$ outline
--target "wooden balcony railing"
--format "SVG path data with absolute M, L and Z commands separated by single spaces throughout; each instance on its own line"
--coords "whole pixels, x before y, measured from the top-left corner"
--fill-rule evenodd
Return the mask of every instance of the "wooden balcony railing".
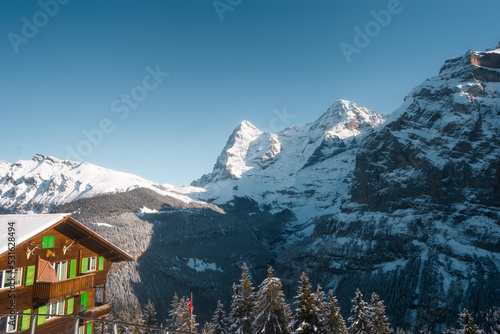
M 76 294 L 80 291 L 88 289 L 94 287 L 94 274 L 87 274 L 89 275 L 80 276 L 73 278 L 61 281 L 53 282 L 35 282 L 33 290 L 33 298 L 39 301 L 44 302 L 48 302 L 53 299 L 63 296 L 67 296 L 69 295 Z

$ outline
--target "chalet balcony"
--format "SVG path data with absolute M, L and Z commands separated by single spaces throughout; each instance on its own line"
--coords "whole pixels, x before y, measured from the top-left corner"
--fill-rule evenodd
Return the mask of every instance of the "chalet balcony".
M 96 306 L 89 309 L 80 311 L 78 314 L 80 316 L 85 317 L 98 318 L 102 318 L 110 314 L 111 308 L 111 304 L 107 303 L 107 304 L 96 303 Z
M 83 290 L 89 289 L 94 287 L 94 274 L 87 274 L 89 275 L 80 276 L 68 279 L 62 281 L 52 282 L 35 282 L 33 290 L 33 299 L 39 302 L 44 303 L 48 303 L 55 299 L 76 294 Z

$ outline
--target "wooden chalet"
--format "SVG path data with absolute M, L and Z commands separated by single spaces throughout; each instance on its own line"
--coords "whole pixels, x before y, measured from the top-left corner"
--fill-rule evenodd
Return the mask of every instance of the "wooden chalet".
M 0 215 L 0 313 L 48 314 L 48 316 L 37 316 L 35 325 L 35 333 L 75 333 L 75 319 L 68 317 L 57 317 L 57 315 L 76 315 L 92 318 L 102 318 L 109 314 L 111 305 L 105 302 L 107 275 L 113 262 L 132 261 L 131 256 L 72 218 L 67 214 L 40 214 L 36 215 Z M 29 333 L 32 325 L 31 316 L 4 316 L 0 318 L 0 333 Z M 87 320 L 80 323 L 78 333 L 93 333 L 93 322 Z

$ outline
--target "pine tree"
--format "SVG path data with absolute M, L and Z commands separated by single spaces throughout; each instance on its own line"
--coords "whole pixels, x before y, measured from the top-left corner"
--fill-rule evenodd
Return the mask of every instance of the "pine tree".
M 299 281 L 298 292 L 295 299 L 294 305 L 296 306 L 295 312 L 295 316 L 290 326 L 291 332 L 299 334 L 310 334 L 317 333 L 318 327 L 322 326 L 318 317 L 318 309 L 316 305 L 314 295 L 311 290 L 311 285 L 305 272 L 303 272 Z
M 319 333 L 327 333 L 328 323 L 328 306 L 325 300 L 325 294 L 321 287 L 321 286 L 318 285 L 315 293 L 314 296 L 315 303 L 317 307 L 318 311 L 317 311 L 319 322 L 318 328 L 317 331 Z
M 217 303 L 217 307 L 213 316 L 212 320 L 214 331 L 213 329 L 213 334 L 228 334 L 226 323 L 226 319 L 224 310 L 223 309 L 223 305 L 220 299 Z
M 244 263 L 242 267 L 242 273 L 239 285 L 233 284 L 233 292 L 231 310 L 229 318 L 231 324 L 230 329 L 230 334 L 252 334 L 253 330 L 254 314 L 253 305 L 255 301 L 255 297 L 254 288 L 251 281 L 246 263 Z
M 271 266 L 268 271 L 268 277 L 260 284 L 256 297 L 255 307 L 256 317 L 254 323 L 254 328 L 256 333 L 269 334 L 284 334 L 288 333 L 288 325 L 290 321 L 291 315 L 289 307 L 286 303 L 282 288 L 281 280 L 275 276 Z
M 347 334 L 347 329 L 345 321 L 340 312 L 340 308 L 338 305 L 338 300 L 334 295 L 332 290 L 329 290 L 328 312 L 327 313 L 328 317 L 327 322 L 328 324 L 327 329 L 327 333 L 334 334 Z
M 351 317 L 349 319 L 350 325 L 349 329 L 349 333 L 354 334 L 370 334 L 372 327 L 369 308 L 367 304 L 363 299 L 363 295 L 359 289 L 357 289 L 355 298 L 352 301 Z
M 169 312 L 168 326 L 172 329 L 180 331 L 191 332 L 197 332 L 199 324 L 195 322 L 196 316 L 189 311 L 190 299 L 186 297 L 179 298 L 178 294 L 175 294 L 171 304 L 171 309 Z
M 465 310 L 460 314 L 460 322 L 463 330 L 463 334 L 475 334 L 479 333 L 479 329 L 477 325 L 474 324 L 474 321 L 472 316 L 467 309 L 463 309 Z
M 214 327 L 212 323 L 207 321 L 208 322 L 205 322 L 204 326 L 201 332 L 203 333 L 201 334 L 213 334 L 214 328 Z
M 144 307 L 142 321 L 143 319 L 143 325 L 153 327 L 158 327 L 158 322 L 156 318 L 157 313 L 154 305 L 150 299 L 148 299 L 148 300 Z M 151 334 L 155 332 L 154 330 L 145 329 L 144 332 L 146 334 Z
M 179 313 L 181 309 L 180 306 L 180 301 L 179 297 L 176 292 L 171 303 L 171 308 L 169 312 L 169 318 L 167 321 L 167 325 L 172 329 L 178 330 L 180 327 L 180 322 L 181 314 Z
M 127 330 L 124 325 L 119 324 L 117 327 L 117 330 L 118 334 L 123 334 L 127 333 Z M 127 316 L 124 311 L 121 311 L 119 317 L 119 322 L 127 322 Z
M 182 297 L 179 302 L 179 307 L 180 321 L 180 325 L 178 329 L 180 331 L 197 333 L 199 324 L 196 321 L 196 315 L 189 310 L 190 306 L 190 299 L 186 297 Z
M 391 327 L 388 319 L 385 312 L 385 306 L 382 301 L 379 297 L 374 291 L 372 294 L 372 299 L 371 303 L 370 308 L 372 323 L 372 329 L 374 334 L 389 334 L 393 331 Z

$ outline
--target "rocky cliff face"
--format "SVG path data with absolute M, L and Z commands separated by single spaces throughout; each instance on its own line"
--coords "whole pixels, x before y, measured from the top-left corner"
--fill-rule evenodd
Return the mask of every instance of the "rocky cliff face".
M 277 261 L 281 264 L 299 268 L 307 267 L 317 281 L 335 289 L 344 308 L 348 308 L 352 292 L 358 286 L 365 292 L 376 291 L 386 300 L 394 324 L 418 329 L 426 325 L 436 329 L 454 325 L 458 311 L 464 307 L 479 313 L 499 304 L 500 296 L 500 195 L 499 191 L 500 133 L 500 85 L 499 81 L 500 49 L 487 52 L 468 52 L 463 56 L 446 61 L 438 76 L 425 81 L 407 96 L 403 105 L 391 115 L 385 124 L 364 139 L 357 151 L 350 187 L 347 194 L 339 200 L 338 211 L 318 221 L 311 236 L 286 248 Z
M 416 200 L 421 204 L 440 206 L 443 211 L 457 204 L 464 205 L 481 205 L 498 207 L 500 203 L 500 83 L 500 54 L 495 52 L 476 52 L 470 51 L 466 55 L 447 61 L 442 68 L 439 76 L 428 80 L 412 91 L 401 108 L 395 112 L 383 128 L 365 140 L 359 150 L 350 194 L 353 201 L 362 204 L 371 209 L 386 212 L 413 207 Z

